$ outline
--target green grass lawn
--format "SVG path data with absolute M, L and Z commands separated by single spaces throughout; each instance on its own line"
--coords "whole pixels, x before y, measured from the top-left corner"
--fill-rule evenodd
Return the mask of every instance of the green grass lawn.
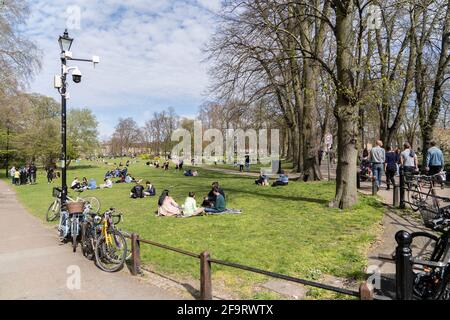
M 226 193 L 228 207 L 243 209 L 243 214 L 233 215 L 195 217 L 187 219 L 157 217 L 154 213 L 157 209 L 157 197 L 133 200 L 128 197 L 132 184 L 115 184 L 112 189 L 87 191 L 82 194 L 99 197 L 103 210 L 113 206 L 124 213 L 124 222 L 119 226 L 126 230 L 136 232 L 144 239 L 152 240 L 198 253 L 207 250 L 216 258 L 295 276 L 311 279 L 318 279 L 325 274 L 356 279 L 360 279 L 367 261 L 366 256 L 367 249 L 376 236 L 384 208 L 372 197 L 360 197 L 360 203 L 351 210 L 342 211 L 328 208 L 327 204 L 333 198 L 335 185 L 331 182 L 320 182 L 314 183 L 292 182 L 286 187 L 256 187 L 253 178 L 218 173 L 199 169 L 199 177 L 186 177 L 174 170 L 166 171 L 145 166 L 142 159 L 139 163 L 131 164 L 129 171 L 132 175 L 152 182 L 156 187 L 158 195 L 166 187 L 178 203 L 183 204 L 188 191 L 196 191 L 198 201 L 209 192 L 212 181 L 219 181 Z M 143 263 L 156 271 L 182 278 L 199 278 L 198 260 L 142 244 L 141 252 Z M 218 280 L 227 287 L 239 292 L 241 298 L 268 298 L 266 294 L 254 290 L 256 284 L 265 280 L 262 276 L 214 265 L 213 270 L 213 283 Z M 52 185 L 47 185 L 44 173 L 40 170 L 37 185 L 15 187 L 22 203 L 35 215 L 44 220 L 46 210 L 52 200 Z M 99 185 L 108 166 L 84 161 L 79 164 L 74 164 L 68 172 L 68 184 L 76 176 L 96 179 Z M 311 298 L 337 297 L 321 291 L 311 290 Z

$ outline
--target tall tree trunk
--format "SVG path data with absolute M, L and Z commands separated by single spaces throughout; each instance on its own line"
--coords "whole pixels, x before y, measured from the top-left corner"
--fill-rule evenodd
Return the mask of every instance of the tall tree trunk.
M 320 145 L 317 140 L 316 115 L 316 102 L 317 97 L 316 93 L 317 85 L 317 81 L 319 74 L 317 67 L 312 67 L 308 61 L 304 61 L 304 74 L 305 72 L 304 81 L 305 85 L 303 115 L 303 138 L 302 136 L 303 144 L 303 181 L 313 180 L 321 180 L 322 178 L 318 161 L 318 152 Z
M 352 23 L 353 1 L 349 0 L 334 0 L 336 15 L 336 36 L 337 44 L 336 55 L 337 79 L 339 86 L 337 89 L 337 100 L 335 110 L 335 115 L 337 119 L 338 129 L 338 159 L 336 183 L 336 194 L 332 205 L 343 209 L 352 207 L 357 201 L 356 174 L 357 147 L 358 127 L 358 108 L 354 100 L 352 64 L 352 52 L 353 36 Z
M 447 2 L 447 7 L 444 25 L 442 32 L 441 49 L 440 56 L 434 80 L 433 92 L 431 105 L 428 111 L 428 116 L 424 115 L 426 114 L 425 110 L 419 114 L 423 115 L 420 120 L 422 137 L 422 143 L 423 165 L 426 166 L 426 157 L 427 151 L 433 138 L 434 129 L 440 112 L 443 92 L 444 79 L 450 60 L 449 50 L 450 34 L 450 0 Z

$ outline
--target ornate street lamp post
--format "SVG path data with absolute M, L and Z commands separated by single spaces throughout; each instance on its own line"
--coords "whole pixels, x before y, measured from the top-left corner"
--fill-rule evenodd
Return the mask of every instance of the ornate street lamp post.
M 91 62 L 95 65 L 100 61 L 98 56 L 93 56 L 92 59 L 76 59 L 72 57 L 72 53 L 70 50 L 73 42 L 73 38 L 70 38 L 67 29 L 66 29 L 62 36 L 60 36 L 58 40 L 61 52 L 61 76 L 55 76 L 54 85 L 59 91 L 61 95 L 61 157 L 62 179 L 62 191 L 61 200 L 63 204 L 66 202 L 67 196 L 67 153 L 67 142 L 66 109 L 68 96 L 67 87 L 67 75 L 71 72 L 74 83 L 80 83 L 82 75 L 78 67 L 68 67 L 66 63 L 70 60 L 85 62 Z

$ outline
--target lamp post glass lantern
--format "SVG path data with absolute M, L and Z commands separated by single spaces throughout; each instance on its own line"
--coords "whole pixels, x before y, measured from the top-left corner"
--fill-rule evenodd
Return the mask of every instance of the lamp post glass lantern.
M 70 49 L 72 45 L 73 39 L 69 37 L 67 29 L 66 29 L 63 35 L 59 37 L 59 39 L 58 41 L 60 46 L 61 52 L 63 52 L 70 51 Z

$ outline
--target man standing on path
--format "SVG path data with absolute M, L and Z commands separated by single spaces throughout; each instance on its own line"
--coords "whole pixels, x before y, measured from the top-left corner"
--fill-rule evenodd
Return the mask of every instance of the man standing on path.
M 375 147 L 371 149 L 370 156 L 370 160 L 372 164 L 372 171 L 375 178 L 376 180 L 378 190 L 379 189 L 381 185 L 381 181 L 383 174 L 384 170 L 385 156 L 385 150 L 382 148 L 383 144 L 381 140 L 378 140 Z
M 402 168 L 406 174 L 407 173 L 408 173 L 412 174 L 417 171 L 418 171 L 418 165 L 417 156 L 413 150 L 411 149 L 411 145 L 407 142 L 405 143 L 404 144 L 404 150 L 400 155 L 400 160 Z
M 427 150 L 426 163 L 426 170 L 430 176 L 433 175 L 440 173 L 444 168 L 444 163 L 445 165 L 443 152 L 437 147 L 435 142 L 431 141 L 430 143 L 431 147 Z

